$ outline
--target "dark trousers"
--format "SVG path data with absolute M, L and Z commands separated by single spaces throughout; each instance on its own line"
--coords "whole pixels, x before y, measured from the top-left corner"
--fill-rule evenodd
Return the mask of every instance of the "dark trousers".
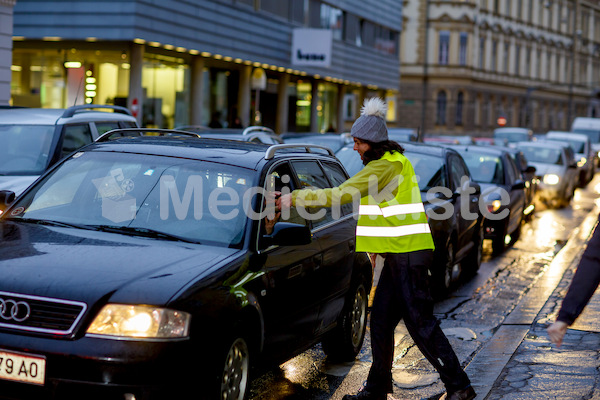
M 373 361 L 368 377 L 365 389 L 372 393 L 393 392 L 391 371 L 394 351 L 394 330 L 402 318 L 413 340 L 423 354 L 438 372 L 449 393 L 465 388 L 470 382 L 450 344 L 441 329 L 438 321 L 433 314 L 433 303 L 429 287 L 428 269 L 433 259 L 433 252 L 428 250 L 414 252 L 387 254 L 377 287 L 371 311 L 371 341 Z

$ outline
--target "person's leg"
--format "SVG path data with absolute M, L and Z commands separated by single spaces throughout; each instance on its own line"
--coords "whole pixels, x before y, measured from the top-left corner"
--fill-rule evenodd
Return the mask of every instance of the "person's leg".
M 469 386 L 470 382 L 449 342 L 440 327 L 438 321 L 433 314 L 433 302 L 429 288 L 428 270 L 433 258 L 433 251 L 418 251 L 407 254 L 408 260 L 400 255 L 392 255 L 386 260 L 389 264 L 395 287 L 403 305 L 403 318 L 406 326 L 413 340 L 423 354 L 438 372 L 449 394 Z
M 365 390 L 375 393 L 389 393 L 393 391 L 392 378 L 391 372 L 394 350 L 394 331 L 401 317 L 397 303 L 396 290 L 388 262 L 386 258 L 379 280 L 371 310 L 370 329 L 373 362 L 367 380 Z

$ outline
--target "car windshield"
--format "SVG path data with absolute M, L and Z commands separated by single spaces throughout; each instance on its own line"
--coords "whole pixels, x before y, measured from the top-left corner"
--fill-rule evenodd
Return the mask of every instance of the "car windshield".
M 0 175 L 40 175 L 46 168 L 49 161 L 51 144 L 55 127 L 54 125 L 0 125 L 0 140 L 2 144 L 0 146 Z
M 584 153 L 585 149 L 584 145 L 586 144 L 580 140 L 570 140 L 566 138 L 559 138 L 547 137 L 547 140 L 568 143 L 571 148 L 573 149 L 574 153 Z
M 590 130 L 582 128 L 575 128 L 577 129 L 573 129 L 573 133 L 577 133 L 584 134 L 589 137 L 591 142 L 594 143 L 599 143 L 600 141 L 600 130 L 594 129 L 590 129 Z
M 521 146 L 518 148 L 522 151 L 529 162 L 535 162 L 549 164 L 560 165 L 564 165 L 562 158 L 562 153 L 560 149 L 556 148 L 533 146 Z
M 222 246 L 239 247 L 244 236 L 244 229 L 248 219 L 244 210 L 242 199 L 247 190 L 253 186 L 251 170 L 208 162 L 135 154 L 100 152 L 80 152 L 75 154 L 58 168 L 35 185 L 33 189 L 17 201 L 10 216 L 27 220 L 68 224 L 91 229 L 103 229 L 130 234 L 137 232 L 154 232 L 192 242 Z
M 524 141 L 528 141 L 529 139 L 528 134 L 523 132 L 509 131 L 502 131 L 500 132 L 494 132 L 494 138 L 496 139 L 505 140 L 510 143 L 515 142 Z
M 407 151 L 403 154 L 408 158 L 412 165 L 419 180 L 418 182 L 420 191 L 425 192 L 434 187 L 441 186 L 444 184 L 444 163 L 441 158 L 431 155 Z M 358 154 L 352 147 L 346 146 L 341 149 L 336 153 L 336 157 L 340 160 L 351 177 L 363 168 L 362 160 Z
M 499 156 L 491 154 L 482 154 L 474 153 L 471 151 L 460 151 L 463 158 L 475 181 L 480 183 L 503 184 L 504 182 L 504 174 L 502 161 Z

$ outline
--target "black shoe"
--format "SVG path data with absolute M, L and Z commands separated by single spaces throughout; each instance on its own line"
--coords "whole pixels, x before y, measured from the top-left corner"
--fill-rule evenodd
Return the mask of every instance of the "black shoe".
M 472 387 L 473 386 L 469 386 L 464 389 L 454 392 L 450 394 L 446 394 L 444 398 L 444 395 L 440 400 L 444 399 L 447 400 L 471 400 L 475 398 L 476 397 L 476 393 Z
M 387 395 L 386 393 L 380 394 L 382 393 L 377 393 L 377 394 L 364 390 L 355 395 L 346 395 L 341 399 L 344 400 L 387 400 Z

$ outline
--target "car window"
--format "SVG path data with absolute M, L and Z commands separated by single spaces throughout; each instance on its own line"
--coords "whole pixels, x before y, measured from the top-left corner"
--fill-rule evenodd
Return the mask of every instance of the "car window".
M 442 186 L 447 187 L 445 162 L 441 157 L 425 154 L 405 151 L 404 155 L 408 158 L 412 165 L 417 178 L 420 191 L 424 192 L 434 187 Z
M 95 125 L 98 132 L 98 136 L 100 136 L 105 133 L 111 130 L 120 128 L 119 127 L 119 122 L 117 121 L 111 122 L 113 121 L 110 121 L 106 122 L 95 122 Z
M 520 148 L 529 162 L 536 162 L 550 164 L 562 165 L 562 153 L 560 149 L 556 148 L 533 146 L 522 145 Z
M 64 157 L 83 146 L 92 142 L 93 141 L 91 131 L 89 124 L 80 124 L 76 125 L 65 125 L 63 129 L 64 134 L 61 155 L 61 157 Z
M 300 189 L 321 189 L 331 187 L 329 182 L 318 162 L 314 161 L 293 161 L 292 165 L 300 185 Z M 309 216 L 314 228 L 317 227 L 333 220 L 332 215 L 331 207 L 312 207 L 305 209 Z
M 347 180 L 346 176 L 342 169 L 338 164 L 329 162 L 322 162 L 322 165 L 327 176 L 331 182 L 333 186 L 338 186 Z M 348 215 L 352 214 L 352 203 L 348 203 L 341 206 L 342 211 L 343 215 Z
M 121 121 L 120 123 L 123 128 L 136 128 L 137 126 L 137 124 L 135 122 L 131 121 Z
M 55 129 L 55 125 L 0 125 L 0 175 L 40 175 L 45 169 L 49 160 L 51 149 L 50 149 Z
M 506 162 L 507 160 L 507 166 L 506 171 L 508 175 L 508 183 L 512 184 L 513 183 L 518 179 L 519 175 L 520 175 L 514 162 L 512 158 L 508 157 L 507 156 Z
M 485 183 L 504 184 L 504 171 L 502 163 L 499 157 L 495 155 L 480 154 L 464 151 L 466 152 L 460 152 L 475 182 Z
M 449 159 L 450 165 L 450 174 L 452 182 L 451 185 L 451 190 L 455 191 L 456 190 L 461 187 L 461 182 L 464 177 L 469 178 L 469 173 L 467 168 L 464 163 L 460 158 L 455 155 L 450 155 Z

